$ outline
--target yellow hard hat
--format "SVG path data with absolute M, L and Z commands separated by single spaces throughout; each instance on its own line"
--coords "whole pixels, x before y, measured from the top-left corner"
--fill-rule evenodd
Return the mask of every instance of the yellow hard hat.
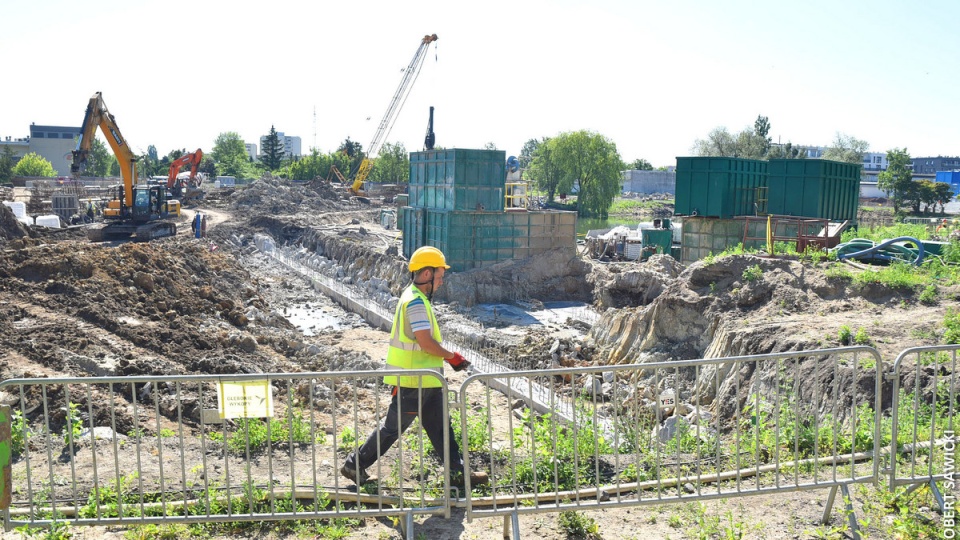
M 429 267 L 442 267 L 446 269 L 451 268 L 446 263 L 444 254 L 438 248 L 431 246 L 423 246 L 415 251 L 411 256 L 408 267 L 411 272 L 415 272 L 421 269 Z

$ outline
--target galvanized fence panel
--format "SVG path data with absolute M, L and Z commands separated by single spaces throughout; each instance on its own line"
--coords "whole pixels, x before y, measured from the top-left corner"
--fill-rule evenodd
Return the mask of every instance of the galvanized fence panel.
M 449 517 L 451 502 L 448 458 L 430 456 L 431 443 L 416 423 L 368 472 L 377 479 L 358 488 L 338 473 L 347 455 L 365 441 L 386 413 L 391 401 L 389 387 L 382 384 L 384 375 L 401 374 L 440 381 L 444 397 L 449 395 L 445 380 L 431 370 L 381 370 L 375 371 L 240 375 L 148 376 L 6 380 L 0 383 L 0 393 L 13 396 L 11 445 L 14 453 L 9 485 L 10 505 L 4 512 L 5 530 L 21 525 L 48 526 L 58 520 L 77 525 L 135 525 L 153 523 L 295 520 L 402 515 L 410 525 L 414 514 L 438 514 Z M 450 440 L 444 431 L 442 456 L 447 456 Z M 248 418 L 230 418 L 232 412 Z M 220 420 L 225 406 L 228 419 Z M 442 413 L 449 412 L 445 398 Z
M 955 430 L 960 424 L 960 381 L 957 374 L 959 344 L 910 348 L 900 353 L 894 363 L 890 377 L 892 381 L 892 398 L 890 424 L 890 437 L 889 486 L 911 485 L 913 490 L 922 485 L 929 485 L 943 511 L 944 499 L 938 487 L 938 482 L 952 488 L 957 483 L 956 456 L 957 437 Z
M 634 506 L 830 487 L 830 503 L 839 486 L 878 480 L 878 466 L 873 457 L 880 436 L 876 411 L 880 408 L 881 360 L 877 350 L 865 346 L 752 356 L 614 366 L 487 373 L 470 376 L 460 390 L 462 445 L 468 467 L 481 468 L 492 473 L 489 486 L 473 486 L 466 501 L 467 517 L 514 516 L 524 513 Z M 491 387 L 506 389 L 514 402 L 512 415 L 496 413 Z M 562 414 L 537 412 L 533 404 L 545 399 Z

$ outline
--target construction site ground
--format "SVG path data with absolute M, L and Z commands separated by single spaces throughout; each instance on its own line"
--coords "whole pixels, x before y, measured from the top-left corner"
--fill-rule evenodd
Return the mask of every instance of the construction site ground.
M 301 246 L 336 262 L 332 274 L 356 284 L 378 279 L 395 297 L 407 282 L 397 231 L 381 227 L 380 210 L 389 203 L 363 204 L 328 184 L 298 185 L 266 178 L 245 189 L 211 191 L 203 202 L 180 216 L 178 236 L 147 243 L 125 242 L 89 243 L 82 227 L 53 230 L 26 229 L 3 207 L 0 215 L 0 379 L 32 377 L 262 373 L 377 369 L 386 355 L 387 335 L 313 290 L 307 281 L 259 251 L 254 236 L 267 235 L 279 246 Z M 888 363 L 907 347 L 939 343 L 945 313 L 960 308 L 955 288 L 940 288 L 936 304 L 918 303 L 915 291 L 873 285 L 860 287 L 828 276 L 824 264 L 740 255 L 685 267 L 663 255 L 645 262 L 604 263 L 551 253 L 528 261 L 502 263 L 487 270 L 450 275 L 439 298 L 439 319 L 450 332 L 474 335 L 478 347 L 522 369 L 551 368 L 551 348 L 556 340 L 579 344 L 575 365 L 746 355 L 837 346 L 840 327 L 862 328 Z M 845 518 L 838 504 L 830 526 L 819 525 L 827 495 L 824 489 L 691 504 L 586 511 L 599 525 L 599 538 L 697 538 L 706 526 L 721 532 L 739 526 L 745 538 L 841 538 Z M 501 539 L 501 519 L 465 520 L 462 509 L 455 509 L 452 518 L 418 517 L 418 538 Z M 594 307 L 602 316 L 592 329 L 571 318 L 530 325 L 509 314 L 536 310 L 551 302 L 577 302 Z M 569 537 L 553 512 L 520 517 L 520 536 L 553 539 Z M 886 538 L 892 510 L 860 508 L 858 501 L 877 501 L 873 486 L 853 489 L 855 508 L 877 520 L 867 530 Z M 388 519 L 366 519 L 347 538 L 398 538 L 400 529 Z M 75 538 L 124 537 L 125 528 L 75 528 Z M 208 215 L 208 236 L 199 240 L 190 234 L 190 219 L 196 210 Z M 282 538 L 266 523 L 228 537 Z M 744 270 L 757 264 L 764 271 L 762 280 L 745 282 Z M 465 377 L 448 371 L 454 389 Z M 16 396 L 0 395 L 0 403 L 17 404 Z M 83 453 L 78 453 L 76 467 L 83 469 Z M 372 414 L 366 420 L 371 428 L 377 422 Z M 511 414 L 504 398 L 502 415 Z

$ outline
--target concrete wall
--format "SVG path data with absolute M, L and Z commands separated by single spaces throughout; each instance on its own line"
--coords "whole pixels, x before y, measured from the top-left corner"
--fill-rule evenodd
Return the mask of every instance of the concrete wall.
M 664 193 L 675 194 L 676 190 L 676 173 L 673 171 L 650 171 L 628 170 L 622 172 L 622 193 L 630 192 L 644 194 Z

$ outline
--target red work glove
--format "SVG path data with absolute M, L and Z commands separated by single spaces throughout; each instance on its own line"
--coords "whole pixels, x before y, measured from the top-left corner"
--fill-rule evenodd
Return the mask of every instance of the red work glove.
M 461 371 L 470 367 L 471 363 L 467 360 L 459 353 L 455 353 L 454 357 L 446 360 L 453 368 L 457 372 Z

